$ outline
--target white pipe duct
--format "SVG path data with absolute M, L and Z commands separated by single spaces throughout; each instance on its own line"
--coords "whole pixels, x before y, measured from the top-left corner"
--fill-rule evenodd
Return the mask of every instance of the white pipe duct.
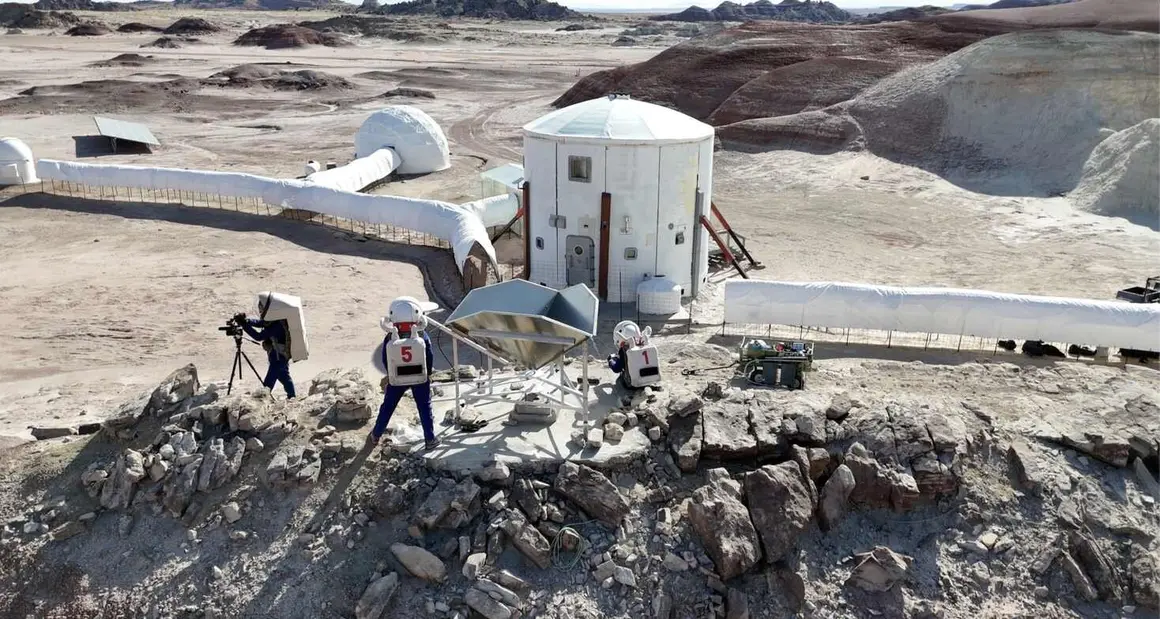
M 479 217 L 486 227 L 503 226 L 515 217 L 519 210 L 519 199 L 515 194 L 507 193 L 461 204 L 458 206 L 466 211 Z
M 367 177 L 368 171 L 397 165 L 398 155 L 391 149 L 381 149 L 371 155 L 356 161 L 353 165 L 312 174 L 305 180 L 285 180 L 240 173 L 96 164 L 40 159 L 36 167 L 41 179 L 94 186 L 127 187 L 159 191 L 172 190 L 257 199 L 276 206 L 306 210 L 367 223 L 393 225 L 433 236 L 450 242 L 460 274 L 473 247 L 477 243 L 484 250 L 493 268 L 498 269 L 495 253 L 483 220 L 500 219 L 478 203 L 493 204 L 505 214 L 511 208 L 507 200 L 477 201 L 468 209 L 442 201 L 392 196 L 362 194 L 342 189 Z M 314 181 L 322 174 L 322 184 Z
M 402 164 L 402 159 L 392 148 L 382 148 L 365 157 L 358 158 L 343 166 L 327 170 L 318 171 L 307 176 L 306 180 L 315 184 L 349 192 L 357 192 L 382 179 L 386 178 Z
M 932 333 L 1006 339 L 1019 339 L 1160 351 L 1160 304 L 1137 304 L 1125 302 L 1010 294 L 987 291 L 939 288 L 909 288 L 826 282 L 789 282 L 742 280 L 728 280 L 725 286 L 725 321 L 734 324 L 769 324 L 816 327 L 855 328 L 913 333 Z

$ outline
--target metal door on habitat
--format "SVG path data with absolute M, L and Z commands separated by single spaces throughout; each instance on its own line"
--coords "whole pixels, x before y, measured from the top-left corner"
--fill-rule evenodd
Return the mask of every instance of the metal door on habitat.
M 595 258 L 595 241 L 590 237 L 574 235 L 567 235 L 566 240 L 566 277 L 567 285 L 584 284 L 591 289 L 595 288 L 596 263 Z

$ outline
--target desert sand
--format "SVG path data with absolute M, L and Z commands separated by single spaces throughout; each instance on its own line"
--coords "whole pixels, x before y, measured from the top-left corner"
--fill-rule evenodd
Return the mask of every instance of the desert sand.
M 402 580 L 390 616 L 467 616 L 472 580 L 461 575 L 460 546 L 445 554 L 449 584 L 426 584 L 403 569 L 387 547 L 397 542 L 441 550 L 456 532 L 409 536 L 407 517 L 438 482 L 415 458 L 387 451 L 340 462 L 293 500 L 263 478 L 268 451 L 183 522 L 155 510 L 100 509 L 91 533 L 57 543 L 23 530 L 28 522 L 73 523 L 94 501 L 78 480 L 87 466 L 113 463 L 126 445 L 147 454 L 161 421 L 145 418 L 134 438 L 72 436 L 30 443 L 32 426 L 98 423 L 184 365 L 195 364 L 201 385 L 225 386 L 234 347 L 216 328 L 237 311 L 253 311 L 254 294 L 272 288 L 305 298 L 312 357 L 292 367 L 300 391 L 307 392 L 315 376 L 336 367 L 370 370 L 369 355 L 382 336 L 377 324 L 391 299 L 403 293 L 449 306 L 462 296 L 448 251 L 369 240 L 353 231 L 223 208 L 152 206 L 129 200 L 99 200 L 7 190 L 0 195 L 0 442 L 11 447 L 0 456 L 0 517 L 5 520 L 0 608 L 12 616 L 375 617 L 355 608 L 369 581 L 397 571 Z M 1035 361 L 987 350 L 933 351 L 866 346 L 829 348 L 805 401 L 824 418 L 831 399 L 850 392 L 862 403 L 845 423 L 851 434 L 821 443 L 838 453 L 880 430 L 902 433 L 887 404 L 954 419 L 950 442 L 896 458 L 910 471 L 922 452 L 948 449 L 970 459 L 953 474 L 956 491 L 910 514 L 855 510 L 832 535 L 812 527 L 800 540 L 805 554 L 719 586 L 689 515 L 695 491 L 719 473 L 673 471 L 668 424 L 641 422 L 628 430 L 647 447 L 652 426 L 666 432 L 631 465 L 609 473 L 633 507 L 622 528 L 582 529 L 595 545 L 575 571 L 537 570 L 510 547 L 500 563 L 530 582 L 533 593 L 518 592 L 527 617 L 655 617 L 662 593 L 674 607 L 672 617 L 704 617 L 747 596 L 749 617 L 780 617 L 799 610 L 816 617 L 1118 616 L 1147 598 L 1148 559 L 1157 530 L 1154 500 L 1127 462 L 1102 463 L 1099 450 L 1061 439 L 1085 426 L 1103 437 L 1137 434 L 1155 440 L 1160 381 L 1153 367 Z M 223 27 L 177 49 L 150 47 L 156 31 L 77 37 L 32 30 L 0 37 L 0 134 L 26 140 L 38 157 L 75 159 L 74 136 L 93 134 L 92 113 L 145 122 L 165 145 L 150 155 L 109 155 L 88 161 L 235 171 L 296 178 L 307 160 L 346 162 L 353 156 L 353 135 L 368 113 L 392 103 L 416 104 L 439 121 L 451 142 L 453 167 L 445 172 L 387 183 L 375 192 L 460 202 L 480 198 L 479 172 L 521 159 L 521 126 L 552 109 L 549 105 L 588 73 L 646 61 L 682 39 L 672 30 L 613 46 L 636 19 L 611 18 L 596 29 L 560 32 L 565 23 L 508 23 L 479 20 L 399 20 L 400 29 L 430 35 L 412 43 L 346 34 L 350 45 L 269 50 L 230 43 L 251 28 L 303 20 L 303 13 L 210 11 L 195 13 Z M 1160 233 L 1151 226 L 1079 211 L 1066 199 L 990 195 L 866 152 L 722 151 L 715 153 L 714 200 L 765 267 L 755 277 L 963 287 L 1103 299 L 1160 272 Z M 1054 544 L 1056 510 L 1081 494 L 1087 502 L 1087 533 L 1116 552 L 1118 593 L 1087 600 L 1060 568 L 1043 577 L 1026 575 L 1040 548 Z M 848 556 L 881 545 L 918 558 L 909 592 L 847 593 Z M 241 65 L 336 75 L 310 89 L 201 81 Z M 323 393 L 289 406 L 278 391 L 270 410 L 299 424 L 284 440 L 302 448 L 328 420 Z M 1007 447 L 1035 436 L 1042 497 L 1008 480 Z M 678 379 L 679 370 L 704 367 L 722 348 L 679 350 L 674 347 L 669 390 L 681 384 L 697 392 L 728 373 Z M 186 11 L 80 14 L 116 26 L 131 22 L 164 27 Z M 605 550 L 617 564 L 635 566 L 639 585 L 605 584 L 592 572 Z M 1010 555 L 972 555 L 968 546 L 990 530 L 1016 548 Z M 719 284 L 696 303 L 697 321 L 710 326 L 721 319 Z M 712 455 L 743 475 L 761 457 L 725 448 Z M 239 501 L 246 515 L 239 526 L 222 522 L 217 503 Z M 672 339 L 733 345 L 709 326 Z M 54 522 L 35 508 L 63 493 L 69 505 Z M 428 90 L 435 98 L 382 97 L 396 87 Z M 355 423 L 332 435 L 360 445 L 366 429 Z M 388 488 L 410 498 L 379 512 Z M 582 515 L 558 497 L 552 501 L 572 522 Z M 399 413 L 405 432 L 414 434 L 414 408 Z M 504 483 L 480 478 L 486 500 Z M 259 347 L 246 347 L 260 372 L 266 365 Z M 676 514 L 676 524 L 661 522 L 658 507 Z M 612 347 L 602 335 L 598 359 Z

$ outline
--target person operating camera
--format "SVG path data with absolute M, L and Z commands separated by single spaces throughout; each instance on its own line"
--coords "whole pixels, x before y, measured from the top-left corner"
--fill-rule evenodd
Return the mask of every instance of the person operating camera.
M 271 321 L 249 318 L 243 312 L 234 316 L 234 322 L 242 327 L 249 337 L 261 343 L 267 353 L 269 366 L 267 373 L 262 384 L 268 389 L 273 389 L 276 383 L 281 383 L 288 397 L 292 399 L 296 397 L 295 388 L 290 373 L 289 339 L 286 325 L 284 320 Z

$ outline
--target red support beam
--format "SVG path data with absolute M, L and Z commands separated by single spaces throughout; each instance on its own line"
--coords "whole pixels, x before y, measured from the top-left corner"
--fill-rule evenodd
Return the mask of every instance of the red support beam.
M 598 297 L 605 301 L 608 297 L 608 286 L 610 239 L 611 196 L 608 192 L 602 192 L 601 199 L 600 233 Z
M 523 278 L 530 281 L 532 246 L 532 237 L 530 223 L 530 185 L 528 181 L 524 181 L 522 188 L 522 203 L 521 208 L 524 218 L 524 231 L 525 249 L 524 253 L 525 263 L 524 274 Z

